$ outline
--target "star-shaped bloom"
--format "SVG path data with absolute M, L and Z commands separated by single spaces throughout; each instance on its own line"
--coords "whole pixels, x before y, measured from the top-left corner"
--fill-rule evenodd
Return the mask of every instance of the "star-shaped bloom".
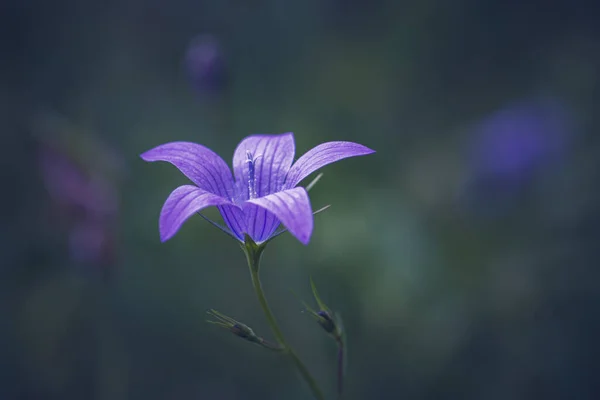
M 199 144 L 187 142 L 173 142 L 161 145 L 142 154 L 141 158 L 147 161 L 166 161 L 178 168 L 195 185 L 184 185 L 175 189 L 167 199 L 160 213 L 159 224 L 160 237 L 163 242 L 173 237 L 188 218 L 207 207 L 217 206 L 232 236 L 243 242 L 246 233 L 258 244 L 268 241 L 275 233 L 280 223 L 303 244 L 308 244 L 313 228 L 313 214 L 307 191 L 302 187 L 296 187 L 304 178 L 324 166 L 345 158 L 370 154 L 375 152 L 360 144 L 341 141 L 320 144 L 306 153 L 294 163 L 295 147 L 293 132 L 276 135 L 255 135 L 245 138 L 236 148 L 233 158 L 233 174 L 223 159 L 211 150 Z

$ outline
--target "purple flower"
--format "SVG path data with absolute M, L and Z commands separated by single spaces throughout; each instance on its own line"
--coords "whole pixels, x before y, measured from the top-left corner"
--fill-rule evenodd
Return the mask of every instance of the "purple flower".
M 208 93 L 213 94 L 217 92 L 225 86 L 227 78 L 226 63 L 218 40 L 214 37 L 210 35 L 201 35 L 193 40 L 189 48 L 188 48 L 185 62 L 192 85 L 200 94 Z
M 324 166 L 345 158 L 370 154 L 375 152 L 362 145 L 350 142 L 330 142 L 319 145 L 306 153 L 292 165 L 295 153 L 293 132 L 278 135 L 256 135 L 245 138 L 236 148 L 233 158 L 233 174 L 221 157 L 202 145 L 186 142 L 174 142 L 161 145 L 142 154 L 141 158 L 147 161 L 167 161 L 174 165 L 196 185 L 182 185 L 173 191 L 162 208 L 159 220 L 160 237 L 163 242 L 171 238 L 190 216 L 209 206 L 217 206 L 231 234 L 240 241 L 244 241 L 244 234 L 248 234 L 257 244 L 270 240 L 281 222 L 303 245 L 309 242 L 313 227 L 313 215 L 307 191 L 302 187 L 296 187 L 304 178 Z
M 52 148 L 46 144 L 42 144 L 40 149 L 39 164 L 44 184 L 51 198 L 54 211 L 58 212 L 60 218 L 68 230 L 68 241 L 69 255 L 73 261 L 103 267 L 97 270 L 103 274 L 104 278 L 110 279 L 116 259 L 115 232 L 115 227 L 119 211 L 118 189 L 99 171 L 92 172 L 76 162 L 64 151 Z
M 575 133 L 570 109 L 560 99 L 548 98 L 534 98 L 518 101 L 492 113 L 474 126 L 471 132 L 472 136 L 467 151 L 468 170 L 461 191 L 462 200 L 469 211 L 491 216 L 500 216 L 512 209 L 529 189 L 538 182 L 540 178 L 556 172 L 567 155 L 572 137 Z
M 471 157 L 473 165 L 480 175 L 516 181 L 523 181 L 529 179 L 538 169 L 559 158 L 565 147 L 565 141 L 569 128 L 569 119 L 565 108 L 557 101 L 547 99 L 543 100 L 521 102 L 499 111 L 484 120 L 475 130 L 476 137 L 471 150 Z
M 120 154 L 110 147 L 97 135 L 86 133 L 80 128 L 61 116 L 51 113 L 44 113 L 35 116 L 33 130 L 36 139 L 38 168 L 42 182 L 49 196 L 48 208 L 49 218 L 57 218 L 56 222 L 64 228 L 68 237 L 69 254 L 72 261 L 97 267 L 89 271 L 99 271 L 106 278 L 110 278 L 118 256 L 118 249 L 116 237 L 120 213 L 120 184 L 127 171 Z M 51 228 L 56 228 L 52 219 Z
M 39 159 L 39 164 L 45 186 L 53 200 L 62 207 L 77 211 L 81 214 L 92 215 L 102 218 L 113 216 L 118 212 L 118 194 L 116 188 L 99 172 L 92 173 L 76 162 L 65 152 L 46 145 L 42 145 L 40 150 Z

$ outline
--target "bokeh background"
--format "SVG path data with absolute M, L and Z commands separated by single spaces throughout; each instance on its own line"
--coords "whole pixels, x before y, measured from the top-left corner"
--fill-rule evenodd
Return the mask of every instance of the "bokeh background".
M 253 293 L 243 254 L 236 243 L 198 217 L 192 218 L 173 239 L 161 245 L 157 227 L 158 213 L 169 192 L 187 180 L 171 165 L 143 163 L 138 154 L 166 141 L 189 140 L 209 146 L 229 161 L 238 142 L 249 134 L 295 131 L 297 156 L 323 141 L 353 140 L 377 150 L 377 154 L 330 165 L 311 195 L 314 209 L 330 203 L 333 207 L 317 216 L 312 242 L 306 247 L 285 234 L 268 247 L 263 266 L 264 287 L 286 334 L 331 397 L 335 386 L 335 345 L 303 311 L 299 298 L 311 301 L 309 277 L 313 276 L 325 301 L 342 315 L 348 334 L 347 399 L 592 399 L 600 390 L 598 378 L 600 215 L 599 157 L 600 9 L 597 1 L 353 0 L 275 0 L 165 1 L 3 0 L 0 6 L 2 181 L 0 240 L 0 399 L 145 399 L 307 399 L 311 396 L 287 361 L 205 322 L 207 309 L 215 308 L 244 322 L 266 337 L 271 337 Z

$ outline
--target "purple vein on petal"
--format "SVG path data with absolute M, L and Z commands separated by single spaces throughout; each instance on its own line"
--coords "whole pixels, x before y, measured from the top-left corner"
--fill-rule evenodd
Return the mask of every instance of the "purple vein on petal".
M 261 184 L 259 196 L 265 196 L 277 192 L 283 189 L 283 183 L 292 164 L 295 151 L 295 145 L 292 133 L 285 133 L 269 139 L 262 150 L 263 158 L 260 173 Z M 257 210 L 254 220 L 254 233 L 260 240 L 264 240 L 274 232 L 280 222 L 275 215 L 268 211 L 261 208 Z
M 269 194 L 271 182 L 273 166 L 275 162 L 275 157 L 277 154 L 278 142 L 275 143 L 275 148 L 271 152 L 270 147 L 273 147 L 273 140 L 268 140 L 265 145 L 263 151 L 263 160 L 260 165 L 260 170 L 258 175 L 259 183 L 259 191 L 258 196 L 260 197 Z M 268 213 L 264 209 L 256 207 L 255 215 L 253 221 L 253 233 L 258 239 L 262 241 L 266 226 L 269 218 Z M 258 234 L 257 224 L 260 220 L 262 226 L 261 229 L 260 234 Z M 264 171 L 265 163 L 268 163 L 268 172 L 265 176 Z M 273 158 L 268 156 L 273 155 Z
M 262 212 L 264 216 L 263 227 L 259 237 L 263 240 L 266 238 L 265 233 L 265 229 L 267 235 L 273 232 L 279 223 L 279 220 L 271 213 L 263 209 Z M 265 195 L 276 192 L 279 188 L 280 172 L 282 171 L 277 171 L 278 173 L 275 178 L 273 184 L 271 181 L 273 177 L 273 165 L 276 161 L 274 156 L 269 165 L 269 181 L 267 185 L 267 191 L 263 194 Z M 277 150 L 279 149 L 281 143 L 280 139 L 275 145 L 275 149 L 273 149 L 273 154 L 277 155 L 278 154 Z M 285 154 L 284 159 L 279 162 L 282 163 L 285 161 Z M 265 148 L 265 154 L 267 151 Z M 268 225 L 269 229 L 266 229 Z M 287 173 L 288 168 L 285 172 Z
M 313 226 L 313 220 L 309 197 L 304 188 L 299 187 L 279 192 L 260 198 L 248 200 L 248 202 L 256 205 L 269 211 L 282 222 L 287 229 L 304 244 L 308 244 Z
M 275 232 L 270 236 L 268 240 L 270 241 L 272 239 L 288 231 L 288 229 L 287 228 L 283 228 Z M 327 205 L 313 212 L 313 216 L 318 214 L 326 210 L 331 207 L 331 205 Z
M 269 161 L 266 157 L 268 147 L 271 141 L 266 141 L 262 150 L 263 151 L 259 150 L 266 138 L 261 138 L 256 147 L 257 149 L 255 154 L 255 158 L 260 156 L 260 161 L 259 168 L 255 175 L 256 183 L 258 187 L 256 189 L 258 197 L 264 196 L 264 186 L 263 182 L 264 180 L 263 169 L 265 162 Z M 252 223 L 252 229 L 251 236 L 259 240 L 262 238 L 255 234 L 257 233 L 256 225 L 258 220 L 261 219 L 264 227 L 265 218 L 264 211 L 256 207 L 250 207 L 249 209 L 254 213 L 251 217 Z
M 173 237 L 186 220 L 194 214 L 203 209 L 210 206 L 215 206 L 230 203 L 229 200 L 192 185 L 185 185 L 177 188 L 171 193 L 165 202 L 161 211 L 159 219 L 159 228 L 161 239 L 163 242 Z
M 234 171 L 238 188 L 242 188 L 248 179 L 247 152 L 251 153 L 255 160 L 255 180 L 257 197 L 264 196 L 281 188 L 283 181 L 292 163 L 294 150 L 293 135 L 289 133 L 277 135 L 255 135 L 247 137 L 239 144 L 234 153 Z M 245 220 L 250 236 L 259 241 L 270 233 L 279 222 L 272 214 L 254 206 L 244 206 Z M 244 200 L 250 198 L 245 190 L 242 194 Z
M 141 158 L 148 162 L 161 161 L 169 162 L 176 167 L 189 179 L 202 189 L 226 198 L 231 199 L 234 193 L 231 171 L 225 162 L 215 153 L 211 150 L 201 145 L 188 142 L 171 142 L 156 147 L 142 154 Z
M 271 159 L 269 164 L 268 181 L 265 192 L 262 194 L 265 195 L 274 192 L 278 189 L 272 186 L 273 170 L 273 165 L 276 161 L 275 157 L 278 153 L 277 150 L 279 149 L 281 141 L 277 141 L 275 144 L 275 147 L 272 152 L 275 156 Z M 261 240 L 264 240 L 266 227 L 269 226 L 268 233 L 271 233 L 273 228 L 272 225 L 275 223 L 276 217 L 266 210 L 261 209 L 262 215 L 263 216 L 262 220 L 263 224 L 262 229 L 260 235 Z M 279 174 L 275 179 L 275 186 L 279 185 L 278 184 Z M 265 153 L 267 153 L 267 148 L 265 148 Z
M 224 206 L 217 206 L 225 223 L 236 237 L 240 240 L 243 240 L 243 234 L 245 231 L 245 227 L 244 216 L 238 206 L 233 206 L 228 205 Z
M 285 187 L 290 188 L 294 187 L 303 179 L 312 173 L 326 165 L 346 158 L 365 155 L 374 153 L 374 150 L 370 149 L 365 146 L 351 142 L 328 142 L 319 145 L 310 150 L 302 156 L 293 164 L 288 173 L 286 180 Z

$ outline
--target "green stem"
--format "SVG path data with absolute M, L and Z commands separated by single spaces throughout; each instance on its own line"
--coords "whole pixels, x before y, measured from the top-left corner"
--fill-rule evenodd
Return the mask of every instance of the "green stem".
M 271 310 L 263 290 L 259 275 L 260 262 L 264 246 L 257 245 L 247 240 L 243 247 L 246 254 L 251 276 L 253 286 L 259 302 L 269 325 L 277 341 L 282 348 L 284 353 L 289 356 L 302 377 L 308 385 L 315 399 L 324 400 L 325 398 L 315 379 L 314 379 L 309 371 L 291 347 L 287 343 L 283 334 Z
M 337 371 L 338 379 L 337 385 L 338 393 L 338 399 L 342 400 L 343 394 L 343 389 L 344 381 L 343 383 L 344 375 L 344 343 L 342 338 L 337 339 L 338 349 Z

